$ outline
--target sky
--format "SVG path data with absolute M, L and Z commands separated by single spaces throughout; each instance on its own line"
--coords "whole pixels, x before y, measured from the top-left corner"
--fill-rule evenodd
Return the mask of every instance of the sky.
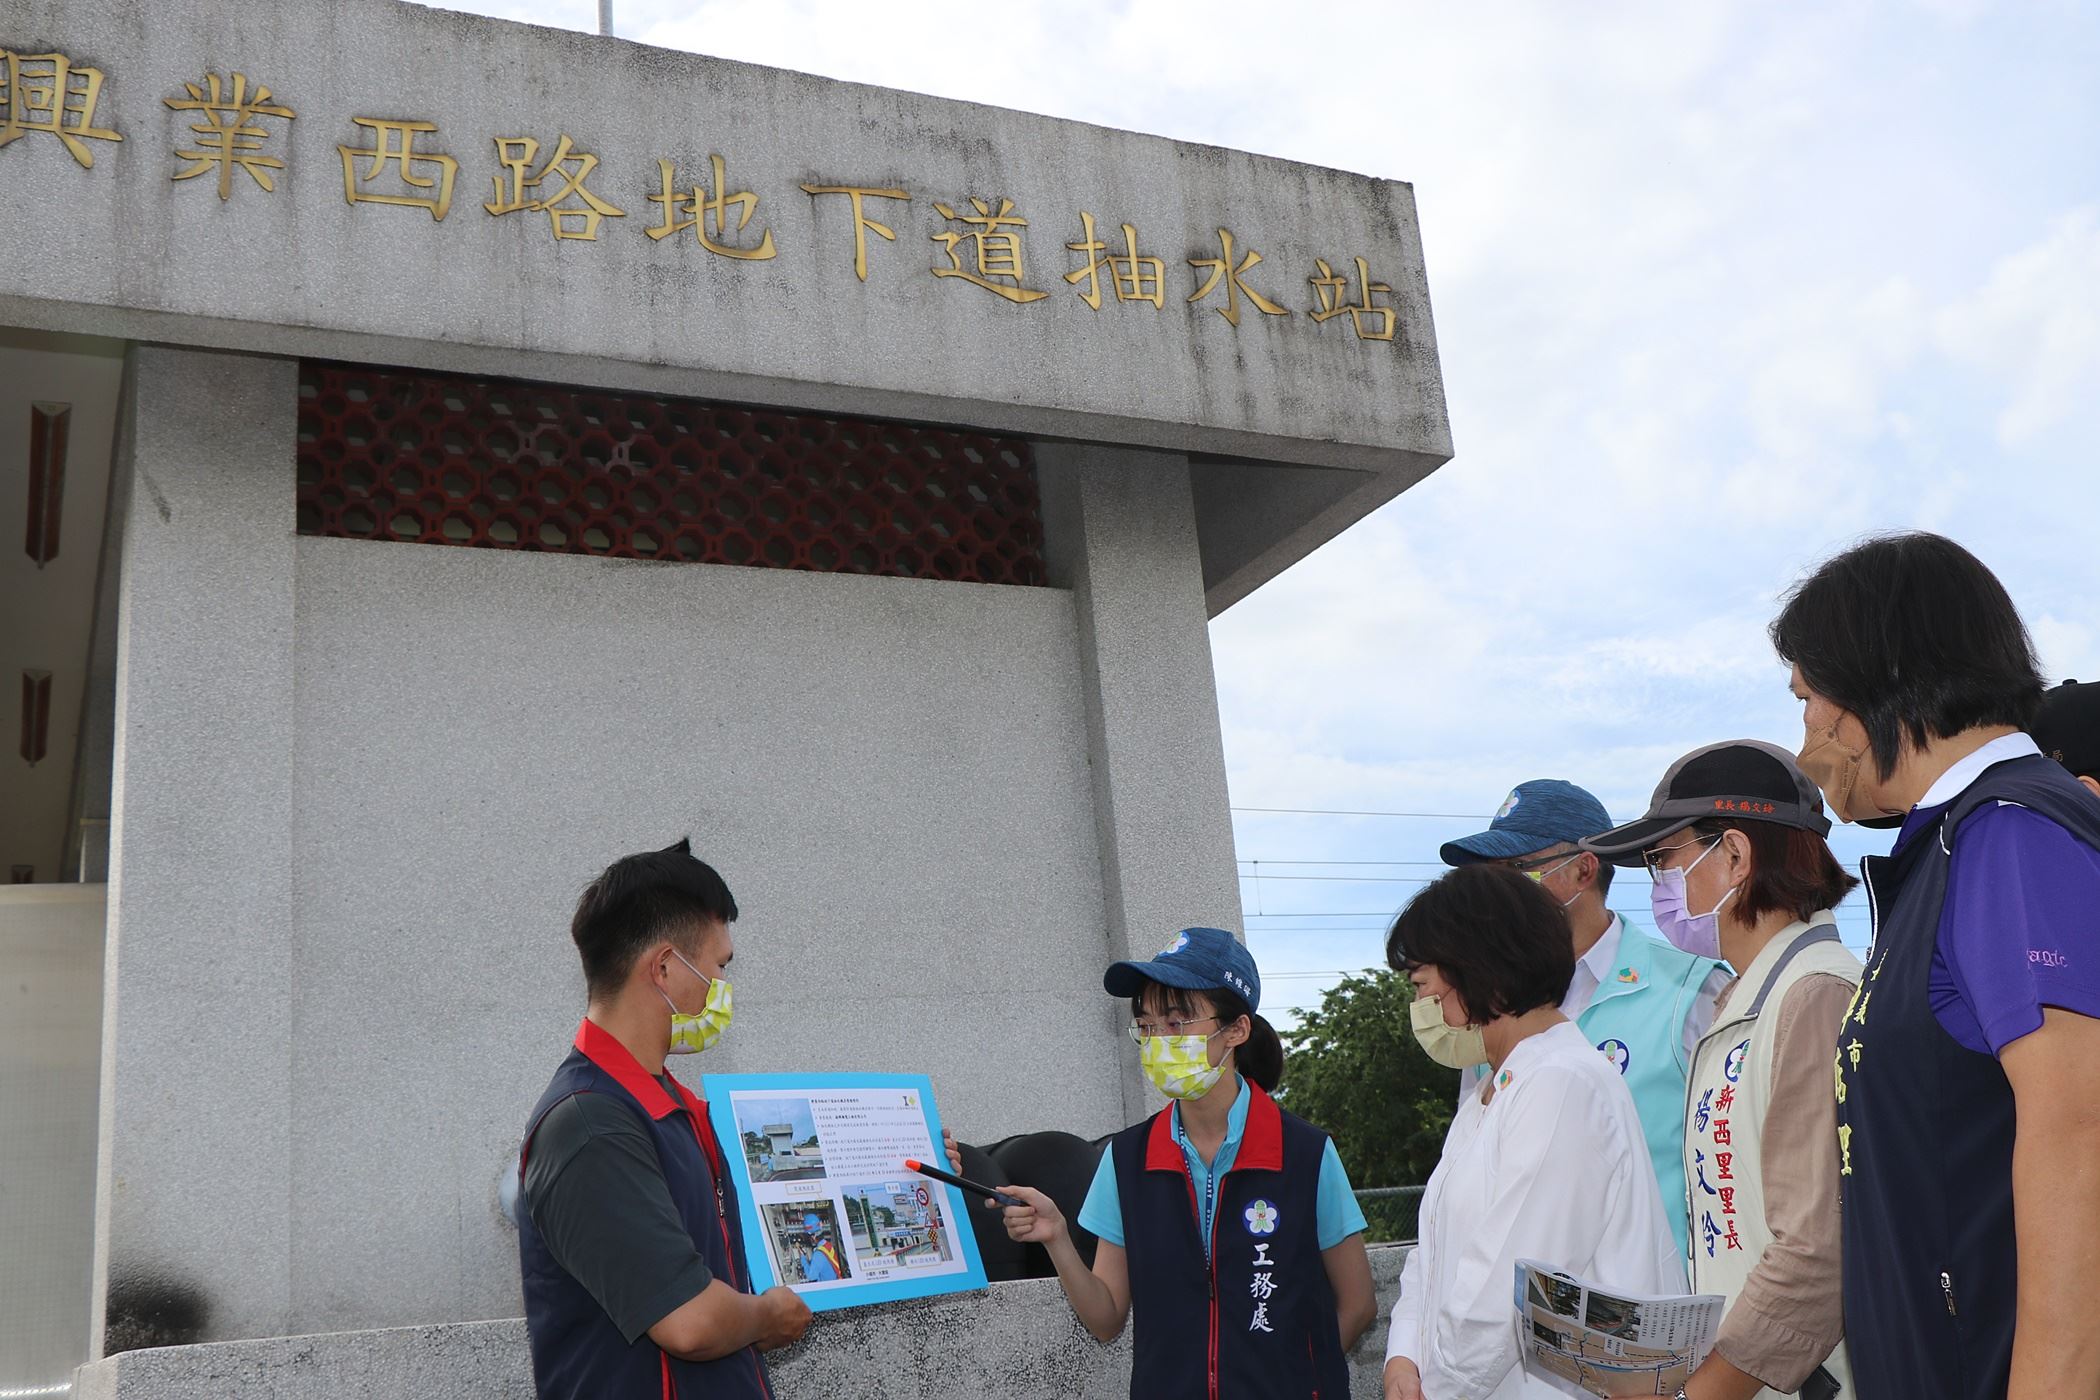
M 1895 0 L 1878 3 L 1329 4 L 1312 10 L 1228 0 L 982 5 L 832 0 L 617 0 L 617 33 L 642 42 L 1205 142 L 1412 182 L 1415 189 L 1456 455 L 1434 475 L 1214 621 L 1212 638 L 1249 942 L 1266 976 L 1264 1007 L 1282 1024 L 1346 971 L 1379 964 L 1389 916 L 1434 872 L 1440 842 L 1482 827 L 1516 781 L 1553 775 L 1589 786 L 1618 817 L 1637 815 L 1668 762 L 1707 741 L 1750 736 L 1799 747 L 1799 710 L 1763 632 L 1785 588 L 1821 560 L 1872 531 L 1919 527 L 1953 535 L 1998 572 L 2023 610 L 2051 680 L 2100 670 L 2100 6 Z M 575 29 L 596 27 L 596 0 L 461 0 L 452 7 Z M 1647 924 L 1645 880 L 1625 872 L 1612 900 Z M 1886 838 L 1842 827 L 1832 843 L 1846 857 L 1886 848 Z M 1848 942 L 1864 943 L 1865 911 L 1857 896 L 1840 911 Z

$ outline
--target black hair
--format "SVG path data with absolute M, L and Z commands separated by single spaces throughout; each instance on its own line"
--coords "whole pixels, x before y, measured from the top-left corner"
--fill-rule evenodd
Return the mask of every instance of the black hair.
M 1768 633 L 1781 658 L 1798 667 L 1809 688 L 1860 718 L 1881 779 L 1893 773 L 1903 739 L 1915 748 L 1985 725 L 2029 726 L 2041 701 L 2043 684 L 2029 635 L 2005 587 L 1981 562 L 1954 541 L 1924 531 L 1874 537 L 1830 559 L 1790 590 Z
M 737 904 L 723 879 L 710 865 L 693 856 L 688 837 L 663 850 L 626 856 L 614 862 L 583 891 L 573 915 L 571 933 L 582 959 L 588 990 L 593 997 L 611 994 L 623 984 L 637 957 L 656 942 L 669 941 L 690 954 L 702 930 L 712 923 L 733 923 L 738 916 Z
M 1284 1051 L 1277 1033 L 1267 1019 L 1254 1012 L 1240 994 L 1228 988 L 1183 989 L 1148 980 L 1144 988 L 1130 1000 L 1133 1019 L 1150 1013 L 1186 1016 L 1199 1009 L 1192 998 L 1200 997 L 1208 1001 L 1223 1029 L 1244 1015 L 1250 1021 L 1250 1032 L 1247 1041 L 1234 1049 L 1236 1070 L 1266 1092 L 1274 1092 L 1281 1081 L 1284 1068 Z
M 1567 920 L 1540 885 L 1508 867 L 1483 863 L 1454 868 L 1416 893 L 1392 923 L 1385 943 L 1388 964 L 1397 972 L 1433 964 L 1460 999 L 1473 1025 L 1561 1003 L 1572 979 L 1575 962 Z

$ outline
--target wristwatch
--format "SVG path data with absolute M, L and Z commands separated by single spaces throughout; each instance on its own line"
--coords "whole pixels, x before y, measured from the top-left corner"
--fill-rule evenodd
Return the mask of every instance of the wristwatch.
M 1672 1398 L 1672 1400 L 1689 1400 L 1686 1388 L 1684 1386 L 1680 1386 Z

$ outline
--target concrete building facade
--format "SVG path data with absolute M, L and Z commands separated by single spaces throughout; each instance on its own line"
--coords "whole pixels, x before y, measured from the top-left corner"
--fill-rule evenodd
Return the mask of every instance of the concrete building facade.
M 566 912 L 609 858 L 688 835 L 739 897 L 736 1028 L 693 1072 L 883 1069 L 930 1073 L 945 1118 L 973 1140 L 1051 1126 L 1096 1136 L 1147 1108 L 1099 970 L 1191 923 L 1240 926 L 1207 621 L 1451 455 L 1412 192 L 1404 183 L 380 0 L 257 9 L 214 0 L 0 0 L 1 355 L 18 370 L 0 428 L 10 558 L 0 664 L 24 692 L 4 832 L 18 880 L 108 882 L 100 945 L 99 1088 L 79 1351 L 467 1323 L 519 1313 L 515 1244 L 497 1202 L 523 1120 L 582 1009 Z M 774 525 L 729 522 L 715 497 L 677 505 L 626 447 L 525 448 L 514 404 L 581 415 L 697 414 L 745 434 L 676 469 L 743 502 L 736 472 L 786 472 L 747 497 Z M 372 383 L 492 409 L 427 422 L 420 503 L 357 467 L 411 428 L 355 396 Z M 886 486 L 824 456 L 880 437 L 925 467 Z M 956 552 L 948 520 L 1016 530 L 1026 561 Z M 62 458 L 65 570 L 35 555 Z M 958 502 L 988 452 L 1007 461 L 1017 494 Z M 585 498 L 612 479 L 667 499 L 626 513 Z M 541 517 L 487 506 L 513 468 Z M 62 452 L 43 406 L 77 405 Z

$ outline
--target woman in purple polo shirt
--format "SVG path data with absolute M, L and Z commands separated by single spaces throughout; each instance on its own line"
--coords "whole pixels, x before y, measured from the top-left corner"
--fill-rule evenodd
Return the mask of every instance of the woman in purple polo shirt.
M 2100 1275 L 2100 806 L 2026 734 L 2043 692 L 2029 637 L 2004 587 L 1978 560 L 1948 539 L 1920 532 L 1874 539 L 1833 558 L 1793 590 L 1770 632 L 1805 709 L 1801 765 L 1843 820 L 1900 828 L 1891 854 L 1862 863 L 1876 929 L 1860 991 L 1840 1028 L 1836 1052 L 1845 1328 L 1860 1400 L 2038 1400 L 2100 1395 L 2100 1331 L 2091 1324 L 2091 1281 Z

